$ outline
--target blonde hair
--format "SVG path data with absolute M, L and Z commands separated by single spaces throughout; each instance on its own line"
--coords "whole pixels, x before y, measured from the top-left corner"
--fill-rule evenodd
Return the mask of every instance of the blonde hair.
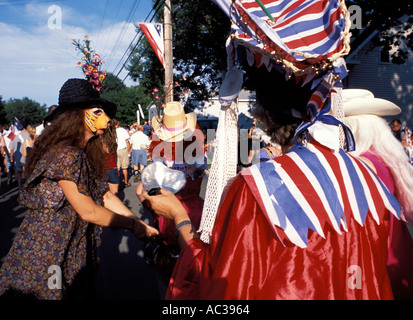
M 411 165 L 402 145 L 394 136 L 387 122 L 381 117 L 374 115 L 358 115 L 345 117 L 343 122 L 352 130 L 356 143 L 356 150 L 351 154 L 358 156 L 367 151 L 371 152 L 381 159 L 390 171 L 395 185 L 395 195 L 402 207 L 407 221 L 413 224 L 413 166 Z
M 27 130 L 31 139 L 35 139 L 36 135 L 36 128 L 31 126 L 28 126 Z

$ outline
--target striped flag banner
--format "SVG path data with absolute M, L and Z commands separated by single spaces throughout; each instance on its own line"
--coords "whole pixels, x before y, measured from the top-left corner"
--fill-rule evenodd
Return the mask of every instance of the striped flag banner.
M 296 245 L 303 248 L 307 246 L 308 230 L 313 230 L 323 237 L 326 223 L 332 227 L 336 232 L 341 233 L 342 228 L 346 231 L 346 222 L 352 217 L 362 226 L 369 212 L 379 225 L 386 208 L 400 220 L 402 213 L 402 208 L 394 196 L 366 164 L 343 151 L 333 152 L 329 149 L 309 143 L 306 147 L 296 145 L 284 156 L 265 162 L 260 163 L 242 171 L 241 174 L 249 186 L 259 205 L 273 227 L 275 233 L 282 242 L 286 238 Z
M 162 65 L 163 67 L 164 65 L 164 43 L 163 28 L 162 24 L 158 23 L 138 23 L 141 29 L 158 58 Z

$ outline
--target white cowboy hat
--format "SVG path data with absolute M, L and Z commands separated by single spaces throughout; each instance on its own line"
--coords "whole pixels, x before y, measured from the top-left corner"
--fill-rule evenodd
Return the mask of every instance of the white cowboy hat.
M 154 132 L 161 140 L 165 141 L 174 142 L 183 140 L 187 136 L 191 136 L 196 127 L 196 114 L 192 112 L 192 113 L 185 114 L 183 107 L 179 102 L 168 102 L 163 110 L 163 116 L 157 116 L 153 117 L 152 121 L 152 125 Z
M 380 116 L 392 116 L 401 113 L 401 109 L 395 104 L 387 100 L 379 98 L 375 98 L 372 92 L 368 90 L 364 89 L 342 89 L 342 97 L 344 113 L 345 116 L 350 116 L 366 114 L 370 114 Z

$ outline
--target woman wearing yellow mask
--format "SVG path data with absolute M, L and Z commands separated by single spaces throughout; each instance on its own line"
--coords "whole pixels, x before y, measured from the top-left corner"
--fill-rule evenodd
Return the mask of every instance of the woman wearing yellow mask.
M 59 94 L 59 105 L 45 122 L 51 122 L 36 141 L 29 157 L 27 169 L 27 181 L 19 197 L 19 202 L 28 208 L 28 212 L 21 226 L 11 249 L 0 270 L 0 297 L 19 297 L 41 299 L 65 299 L 90 297 L 94 295 L 93 274 L 97 264 L 96 249 L 100 242 L 101 226 L 129 229 L 138 239 L 157 235 L 157 231 L 140 220 L 114 195 L 109 191 L 105 168 L 105 155 L 101 141 L 96 138 L 106 130 L 109 119 L 115 115 L 116 107 L 113 103 L 103 99 L 87 80 L 79 79 L 69 79 L 62 87 Z

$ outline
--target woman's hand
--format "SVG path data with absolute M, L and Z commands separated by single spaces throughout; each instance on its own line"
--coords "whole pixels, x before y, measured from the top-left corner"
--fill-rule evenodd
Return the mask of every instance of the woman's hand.
M 145 207 L 152 210 L 157 214 L 166 218 L 173 220 L 177 227 L 181 222 L 190 220 L 190 219 L 185 209 L 181 203 L 171 191 L 161 188 L 158 194 L 151 197 L 140 182 L 136 190 L 136 193 L 143 205 Z M 179 228 L 178 237 L 178 243 L 181 248 L 190 240 L 197 236 L 197 233 L 192 224 L 187 224 L 183 227 Z
M 133 218 L 134 222 L 131 230 L 135 237 L 139 239 L 148 238 L 153 237 L 159 234 L 159 232 L 157 229 L 150 226 L 145 223 L 141 220 L 137 218 Z
M 182 215 L 183 219 L 187 218 L 187 214 L 185 209 L 181 203 L 171 191 L 161 188 L 159 193 L 155 196 L 150 196 L 141 182 L 136 189 L 136 193 L 139 199 L 146 208 L 150 209 L 156 213 L 156 214 L 172 220 L 181 220 L 178 218 Z

